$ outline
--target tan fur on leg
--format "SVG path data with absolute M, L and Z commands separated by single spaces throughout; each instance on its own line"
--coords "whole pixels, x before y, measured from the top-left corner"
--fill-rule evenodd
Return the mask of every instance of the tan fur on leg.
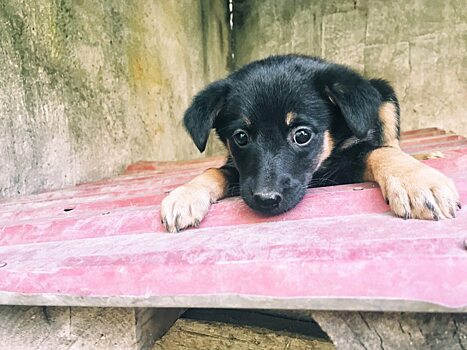
M 219 169 L 211 168 L 196 177 L 189 182 L 175 189 L 162 201 L 160 211 L 161 219 L 168 232 L 177 232 L 182 229 L 193 226 L 197 227 L 207 213 L 211 204 L 225 196 L 227 192 L 228 182 L 225 176 Z
M 455 217 L 455 212 L 458 208 L 459 196 L 453 181 L 438 171 L 416 160 L 396 147 L 384 147 L 372 151 L 367 158 L 364 179 L 368 181 L 374 181 L 378 183 L 385 198 L 396 215 L 406 218 L 430 219 L 451 218 Z

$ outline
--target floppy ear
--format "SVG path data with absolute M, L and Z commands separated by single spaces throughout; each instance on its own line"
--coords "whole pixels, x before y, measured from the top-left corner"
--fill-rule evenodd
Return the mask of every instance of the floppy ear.
M 383 99 L 380 94 L 370 83 L 370 82 L 355 72 L 344 66 L 331 65 L 321 72 L 318 81 L 327 96 L 333 104 L 337 105 L 341 112 L 349 128 L 356 137 L 360 138 L 364 138 L 372 127 L 374 127 L 378 118 L 378 111 Z
M 200 152 L 204 152 L 210 131 L 214 124 L 215 120 L 223 105 L 228 91 L 228 85 L 226 80 L 220 80 L 210 84 L 203 90 L 196 95 L 193 100 L 191 105 L 184 114 L 184 125 Z

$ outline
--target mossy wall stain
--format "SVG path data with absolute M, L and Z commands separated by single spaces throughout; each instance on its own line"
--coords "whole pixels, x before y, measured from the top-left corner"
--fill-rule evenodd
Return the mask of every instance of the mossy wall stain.
M 3 0 L 0 9 L 0 117 L 0 148 L 2 171 L 0 175 L 0 198 L 56 188 L 115 175 L 127 164 L 142 159 L 171 160 L 204 156 L 199 154 L 181 125 L 181 117 L 193 94 L 208 81 L 224 76 L 227 72 L 228 52 L 220 52 L 216 34 L 207 33 L 209 47 L 216 47 L 207 55 L 202 51 L 202 35 L 204 28 L 198 15 L 200 3 L 186 0 L 182 1 L 66 0 L 39 0 L 35 2 L 24 0 Z M 227 2 L 220 0 L 210 2 L 209 8 L 213 13 L 207 18 L 218 25 L 219 18 L 224 19 Z M 205 59 L 211 69 L 209 77 L 204 71 Z M 211 152 L 223 152 L 219 146 L 211 146 Z

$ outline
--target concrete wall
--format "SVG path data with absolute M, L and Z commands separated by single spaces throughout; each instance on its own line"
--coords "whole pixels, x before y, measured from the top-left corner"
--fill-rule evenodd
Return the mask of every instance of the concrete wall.
M 0 11 L 0 198 L 35 192 L 115 175 L 127 164 L 142 159 L 170 160 L 199 157 L 199 153 L 181 126 L 181 117 L 193 94 L 208 82 L 226 74 L 229 48 L 229 33 L 226 17 L 226 0 L 180 1 L 128 0 L 3 0 Z M 218 146 L 209 145 L 208 154 L 219 151 Z
M 0 198 L 37 192 L 116 175 L 125 165 L 138 160 L 169 160 L 201 157 L 180 124 L 182 115 L 192 96 L 205 84 L 228 73 L 230 44 L 226 0 L 36 0 L 2 0 L 0 13 Z M 467 119 L 464 103 L 467 99 L 467 7 L 464 0 L 390 0 L 234 0 L 235 18 L 233 48 L 237 67 L 252 60 L 272 54 L 293 52 L 318 55 L 349 65 L 370 76 L 381 76 L 394 83 L 402 103 L 402 129 L 436 126 L 467 134 Z M 209 143 L 206 155 L 224 152 L 218 143 Z
M 467 99 L 467 4 L 465 0 L 318 0 L 314 1 L 308 0 L 265 0 L 261 1 L 237 0 L 235 4 L 235 20 L 234 37 L 236 67 L 240 66 L 252 60 L 274 53 L 301 53 L 321 56 L 333 61 L 350 65 L 370 77 L 382 77 L 392 82 L 401 101 L 402 111 L 402 130 L 436 126 L 467 135 L 467 110 L 465 106 Z

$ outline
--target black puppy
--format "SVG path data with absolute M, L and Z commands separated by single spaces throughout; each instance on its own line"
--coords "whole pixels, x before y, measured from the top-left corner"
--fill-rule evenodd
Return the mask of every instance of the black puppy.
M 345 66 L 330 63 L 314 57 L 288 55 L 275 56 L 249 64 L 226 78 L 212 83 L 196 96 L 184 117 L 185 126 L 199 150 L 204 151 L 210 130 L 214 128 L 229 152 L 226 164 L 221 169 L 209 169 L 188 183 L 174 190 L 161 204 L 161 218 L 168 231 L 173 232 L 191 226 L 197 226 L 207 212 L 211 203 L 239 190 L 242 197 L 252 209 L 267 214 L 275 215 L 293 208 L 303 197 L 308 187 L 367 181 L 375 181 L 380 185 L 383 195 L 395 213 L 404 218 L 440 219 L 454 217 L 459 198 L 453 182 L 442 174 L 402 152 L 399 147 L 399 105 L 394 91 L 385 80 L 368 80 Z

